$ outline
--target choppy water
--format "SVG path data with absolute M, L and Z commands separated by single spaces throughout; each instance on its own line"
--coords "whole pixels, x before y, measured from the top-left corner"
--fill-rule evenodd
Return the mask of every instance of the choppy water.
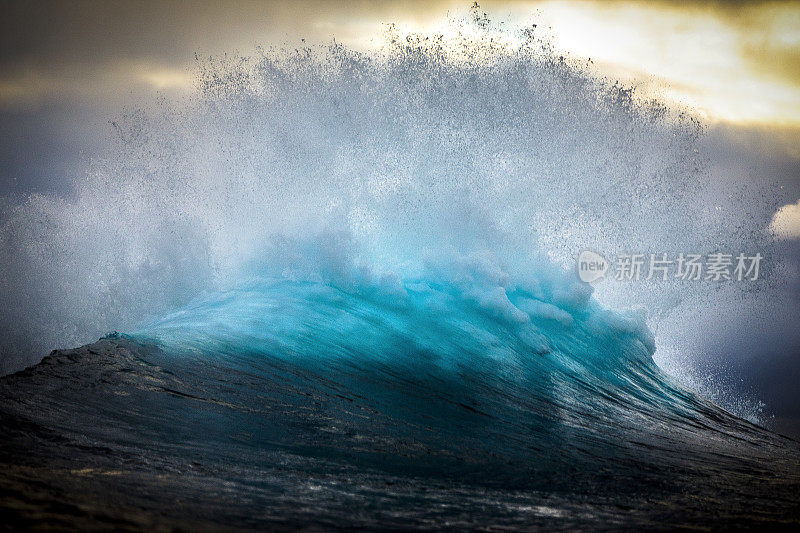
M 740 527 L 763 523 L 788 526 L 800 520 L 800 454 L 796 443 L 743 421 L 673 383 L 651 361 L 652 342 L 636 319 L 607 312 L 580 294 L 553 300 L 545 283 L 537 295 L 520 288 L 508 293 L 515 309 L 528 309 L 525 318 L 501 312 L 497 303 L 475 297 L 475 282 L 458 286 L 431 279 L 402 283 L 403 293 L 355 295 L 326 284 L 263 280 L 197 301 L 133 336 L 112 336 L 77 350 L 56 352 L 38 366 L 3 379 L 0 385 L 4 506 L 14 521 L 39 520 L 54 526 L 81 527 L 248 528 L 252 527 L 373 528 L 490 528 Z

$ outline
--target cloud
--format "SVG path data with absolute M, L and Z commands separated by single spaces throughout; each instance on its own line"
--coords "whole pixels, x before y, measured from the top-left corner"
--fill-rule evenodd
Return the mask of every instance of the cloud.
M 557 47 L 574 56 L 591 59 L 603 73 L 636 85 L 641 96 L 658 98 L 699 110 L 708 120 L 748 124 L 800 125 L 800 38 L 800 5 L 786 3 L 725 5 L 698 3 L 649 3 L 617 2 L 605 3 L 576 0 L 557 2 L 551 0 L 537 4 L 540 25 L 551 25 Z
M 794 204 L 789 204 L 782 207 L 774 214 L 769 229 L 772 234 L 781 239 L 800 239 L 800 200 Z
M 448 18 L 466 14 L 471 0 L 412 0 L 387 2 L 300 0 L 290 3 L 276 1 L 199 2 L 168 6 L 153 0 L 135 4 L 86 1 L 78 2 L 51 2 L 46 9 L 32 3 L 10 3 L 0 8 L 0 105 L 9 108 L 30 107 L 44 102 L 86 95 L 94 100 L 109 99 L 125 91 L 124 84 L 145 82 L 143 88 L 180 88 L 187 84 L 184 70 L 198 52 L 201 56 L 237 52 L 247 55 L 258 45 L 293 46 L 326 42 L 335 37 L 337 41 L 362 50 L 380 46 L 385 22 L 395 22 L 402 31 L 429 33 L 440 30 Z M 480 7 L 507 29 L 536 22 L 544 34 L 551 25 L 555 46 L 574 58 L 591 58 L 602 74 L 636 85 L 642 97 L 656 97 L 701 111 L 712 121 L 800 126 L 800 4 L 791 2 L 703 1 L 682 2 L 667 0 L 645 4 L 626 1 L 483 0 Z M 155 66 L 145 73 L 139 65 Z

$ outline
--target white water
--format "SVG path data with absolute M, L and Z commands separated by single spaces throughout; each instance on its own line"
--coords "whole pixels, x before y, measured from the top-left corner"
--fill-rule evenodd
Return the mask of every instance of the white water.
M 752 252 L 760 237 L 757 231 L 742 235 L 735 206 L 753 201 L 751 192 L 734 196 L 708 188 L 699 143 L 703 127 L 691 116 L 653 101 L 640 101 L 632 89 L 599 77 L 587 66 L 562 57 L 530 32 L 517 46 L 497 44 L 497 28 L 481 23 L 471 29 L 470 38 L 408 37 L 388 33 L 384 50 L 363 55 L 340 46 L 296 51 L 265 51 L 250 57 L 230 56 L 197 62 L 197 90 L 188 98 L 121 114 L 109 134 L 120 138 L 116 149 L 75 179 L 71 197 L 37 196 L 3 207 L 0 297 L 4 303 L 1 363 L 6 372 L 34 362 L 50 349 L 86 343 L 111 330 L 132 330 L 143 321 L 178 307 L 202 292 L 228 288 L 256 272 L 305 279 L 334 279 L 339 284 L 358 284 L 362 275 L 389 285 L 432 261 L 448 264 L 470 254 L 485 254 L 518 280 L 550 258 L 569 270 L 581 250 L 589 248 L 611 256 L 620 252 Z M 601 285 L 597 297 L 609 306 L 644 306 L 657 330 L 657 339 L 680 358 L 691 359 L 683 329 L 725 295 L 707 284 L 641 283 Z M 740 295 L 745 287 L 726 286 L 724 294 Z M 709 209 L 722 201 L 728 209 Z

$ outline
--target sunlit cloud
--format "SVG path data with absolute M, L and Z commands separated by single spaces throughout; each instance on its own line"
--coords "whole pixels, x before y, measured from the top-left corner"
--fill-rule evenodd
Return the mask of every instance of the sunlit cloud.
M 574 59 L 591 60 L 598 74 L 636 86 L 638 94 L 644 98 L 658 98 L 693 111 L 709 121 L 745 124 L 770 124 L 794 127 L 800 126 L 800 6 L 792 3 L 741 4 L 733 7 L 716 4 L 665 2 L 645 3 L 547 0 L 522 2 L 482 2 L 482 8 L 496 21 L 502 22 L 500 37 L 513 43 L 516 30 L 536 24 L 538 33 L 553 43 L 557 50 Z M 461 33 L 469 37 L 469 27 L 453 27 L 450 20 L 465 16 L 469 5 L 445 3 L 440 11 L 427 11 L 427 16 L 409 18 L 398 14 L 393 20 L 402 33 L 440 34 L 447 38 Z M 380 46 L 381 17 L 350 17 L 343 14 L 338 18 L 315 21 L 318 31 L 334 33 L 342 42 L 361 48 Z
M 120 94 L 127 90 L 148 91 L 181 91 L 190 89 L 194 83 L 194 77 L 189 65 L 176 68 L 143 61 L 119 62 L 113 66 L 75 66 L 71 69 L 28 69 L 21 73 L 0 77 L 0 109 L 31 109 L 49 101 L 69 99 L 74 100 L 93 100 L 107 98 L 112 94 Z
M 174 69 L 161 66 L 142 65 L 138 68 L 140 79 L 157 89 L 179 89 L 184 90 L 192 87 L 194 82 L 191 71 L 187 68 Z
M 600 69 L 637 85 L 645 96 L 657 96 L 697 109 L 709 119 L 745 123 L 800 124 L 800 75 L 786 75 L 786 67 L 780 60 L 798 52 L 800 29 L 800 8 L 789 4 L 754 6 L 734 17 L 730 13 L 717 10 L 666 4 L 643 5 L 624 2 L 605 3 L 579 2 L 544 2 L 539 5 L 542 16 L 552 27 L 553 40 L 558 47 L 572 54 L 592 59 Z M 766 51 L 771 51 L 772 67 L 756 58 Z
M 800 239 L 800 199 L 794 204 L 785 205 L 778 210 L 773 217 L 769 228 L 772 234 L 778 238 L 783 239 Z

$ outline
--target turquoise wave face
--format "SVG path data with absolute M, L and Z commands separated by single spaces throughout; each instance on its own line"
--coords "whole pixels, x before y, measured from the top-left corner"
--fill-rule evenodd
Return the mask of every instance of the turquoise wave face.
M 357 269 L 354 275 L 326 281 L 253 278 L 234 289 L 203 296 L 182 309 L 148 324 L 137 335 L 155 338 L 164 349 L 214 358 L 215 354 L 261 353 L 299 364 L 320 365 L 349 361 L 364 365 L 375 363 L 402 367 L 426 363 L 446 373 L 464 367 L 512 380 L 548 372 L 548 368 L 574 371 L 588 375 L 603 375 L 610 380 L 633 364 L 652 367 L 653 339 L 645 324 L 643 314 L 605 311 L 591 297 L 591 287 L 553 268 L 546 275 L 517 284 L 494 263 L 482 257 L 471 256 L 457 260 L 454 265 L 427 267 L 425 274 L 404 279 L 396 274 L 376 276 Z
M 496 475 L 503 485 L 558 484 L 559 473 L 577 466 L 589 472 L 614 467 L 629 473 L 636 442 L 659 442 L 676 452 L 735 434 L 738 438 L 757 439 L 760 431 L 672 383 L 652 362 L 653 340 L 641 316 L 604 311 L 591 297 L 591 288 L 553 270 L 519 285 L 489 263 L 469 259 L 445 269 L 430 267 L 425 275 L 407 279 L 396 276 L 353 276 L 348 283 L 260 278 L 232 290 L 206 295 L 184 308 L 149 324 L 134 336 L 139 342 L 157 344 L 163 366 L 203 388 L 215 403 L 239 407 L 207 426 L 211 432 L 250 434 L 254 447 L 274 446 L 317 457 L 346 457 L 358 463 L 416 471 L 467 474 L 490 480 Z M 270 408 L 253 415 L 266 401 Z M 394 445 L 401 453 L 388 453 Z

